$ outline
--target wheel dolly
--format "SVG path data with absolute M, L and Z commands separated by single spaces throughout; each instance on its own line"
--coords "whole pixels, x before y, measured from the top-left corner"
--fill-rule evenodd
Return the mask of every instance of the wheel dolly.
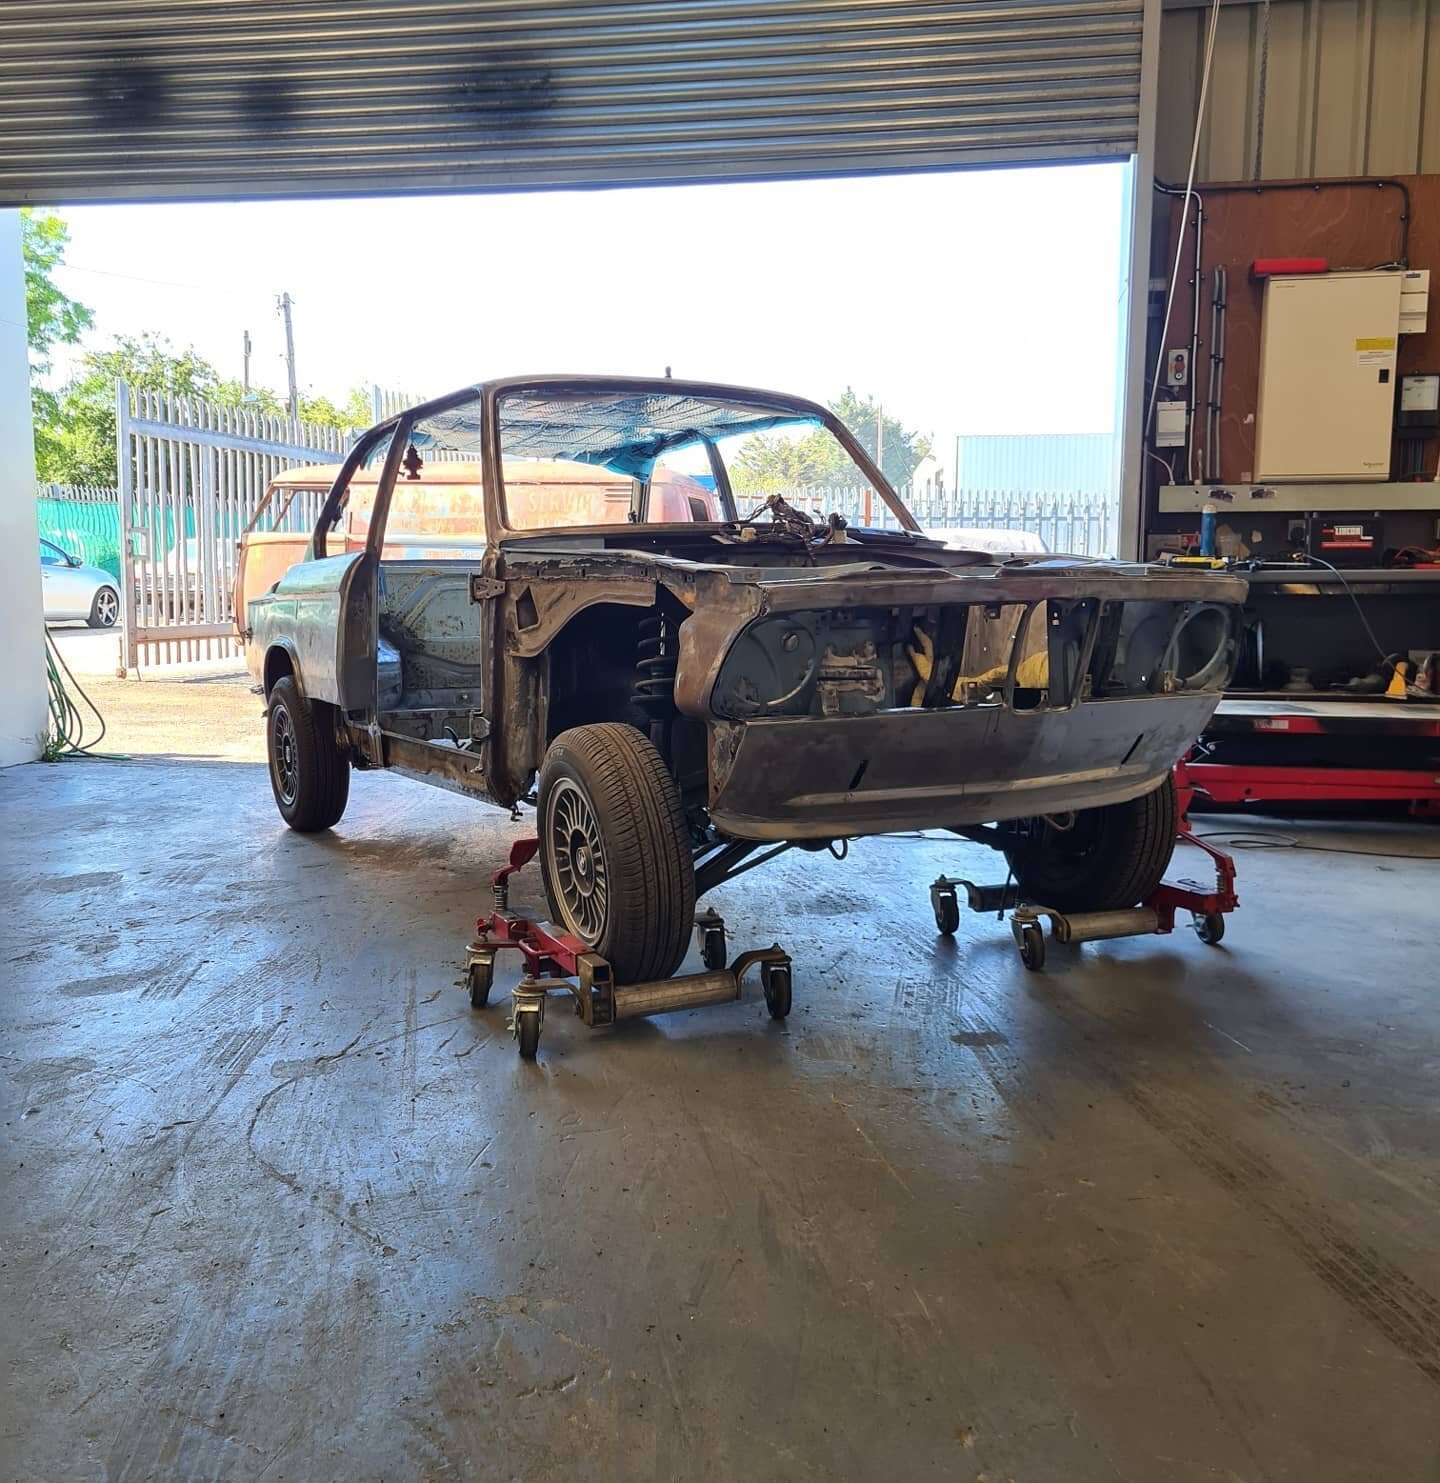
M 1224 934 L 1225 916 L 1239 907 L 1234 857 L 1193 834 L 1188 817 L 1189 805 L 1196 791 L 1182 759 L 1174 768 L 1178 800 L 1177 841 L 1195 845 L 1215 863 L 1214 885 L 1192 880 L 1163 881 L 1141 905 L 1130 909 L 1066 914 L 1041 904 L 1021 902 L 1013 880 L 1000 885 L 978 885 L 966 880 L 952 881 L 942 874 L 929 889 L 938 932 L 950 936 L 959 928 L 958 886 L 965 889 L 970 909 L 977 912 L 1011 913 L 1010 924 L 1023 965 L 1034 972 L 1043 969 L 1045 961 L 1044 919 L 1050 920 L 1053 939 L 1064 944 L 1173 932 L 1178 912 L 1190 912 L 1195 933 L 1206 945 L 1218 945 Z
M 696 916 L 696 928 L 706 972 L 623 986 L 614 982 L 609 963 L 580 939 L 549 923 L 533 921 L 508 910 L 509 877 L 533 860 L 539 849 L 539 840 L 532 836 L 513 843 L 508 865 L 492 874 L 493 911 L 476 922 L 476 938 L 466 949 L 466 980 L 472 1008 L 488 1006 L 496 954 L 504 950 L 518 950 L 524 961 L 524 976 L 512 992 L 510 1027 L 522 1059 L 534 1059 L 545 1015 L 547 980 L 560 980 L 574 997 L 575 1013 L 591 1028 L 636 1017 L 731 1002 L 741 998 L 743 976 L 757 965 L 767 1006 L 773 1018 L 785 1019 L 791 1008 L 791 960 L 778 944 L 741 954 L 726 968 L 724 921 L 711 909 Z

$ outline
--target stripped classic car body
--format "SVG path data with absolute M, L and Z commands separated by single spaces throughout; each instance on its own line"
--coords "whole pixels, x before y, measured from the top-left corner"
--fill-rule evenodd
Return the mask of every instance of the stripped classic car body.
M 796 397 L 707 383 L 562 376 L 493 381 L 417 407 L 370 430 L 338 471 L 303 560 L 248 605 L 244 636 L 251 669 L 269 693 L 285 677 L 349 766 L 396 769 L 505 807 L 536 800 L 536 776 L 560 736 L 618 721 L 648 737 L 674 786 L 703 890 L 721 876 L 712 861 L 734 862 L 764 841 L 807 842 L 936 826 L 959 830 L 1116 804 L 1156 789 L 1209 720 L 1232 667 L 1244 581 L 1220 575 L 1042 554 L 1010 557 L 949 549 L 925 536 L 853 435 L 825 409 Z M 838 517 L 819 523 L 773 496 L 742 517 L 735 489 L 745 446 L 797 432 L 830 440 L 893 513 L 897 529 L 846 529 Z M 436 496 L 448 460 L 464 460 L 465 511 Z
M 851 455 L 905 521 L 901 532 L 869 533 L 801 555 L 789 546 L 739 542 L 694 521 L 643 529 L 609 520 L 539 532 L 512 525 L 497 485 L 484 490 L 486 545 L 471 564 L 439 560 L 426 573 L 449 594 L 431 621 L 473 646 L 473 679 L 435 707 L 387 707 L 380 667 L 384 521 L 372 515 L 364 547 L 305 561 L 248 608 L 248 653 L 258 679 L 272 681 L 288 660 L 305 696 L 337 706 L 360 765 L 406 767 L 507 807 L 527 793 L 550 736 L 578 717 L 552 661 L 553 644 L 590 609 L 652 611 L 667 594 L 687 616 L 677 623 L 674 705 L 708 731 L 709 814 L 723 833 L 758 839 L 831 837 L 1089 807 L 1132 796 L 1154 786 L 1209 720 L 1227 672 L 1217 658 L 1231 632 L 1222 619 L 1244 598 L 1241 580 L 1087 559 L 1051 557 L 1001 562 L 927 541 L 858 446 Z M 999 625 L 1013 650 L 1021 613 L 1046 634 L 1052 678 L 1041 700 L 1010 683 L 970 704 L 951 701 L 967 632 Z M 732 654 L 742 637 L 754 663 L 769 664 L 799 623 L 814 664 L 811 705 L 763 698 L 748 706 L 721 677 L 744 661 Z M 904 664 L 917 614 L 953 629 L 951 685 L 939 673 L 916 706 L 859 653 L 887 649 Z M 475 409 L 478 438 L 497 437 L 494 408 L 508 389 L 626 391 L 636 383 L 568 377 L 494 383 L 460 395 Z M 746 399 L 819 422 L 824 409 L 777 394 L 671 381 L 644 384 L 670 395 Z M 1188 675 L 1166 667 L 1182 630 L 1197 628 L 1208 644 Z M 394 485 L 394 467 L 367 480 L 374 510 L 383 514 Z M 846 669 L 869 665 L 872 695 L 844 689 Z M 341 471 L 321 526 L 332 527 L 348 480 Z M 449 397 L 407 415 L 412 425 L 457 404 Z M 1139 656 L 1125 654 L 1146 624 L 1150 640 Z M 462 751 L 445 739 L 446 726 L 472 743 Z

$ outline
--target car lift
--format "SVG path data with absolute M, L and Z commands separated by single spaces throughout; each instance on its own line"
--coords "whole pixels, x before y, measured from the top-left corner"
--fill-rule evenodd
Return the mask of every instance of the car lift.
M 508 909 L 509 878 L 536 857 L 539 840 L 532 836 L 513 843 L 509 864 L 492 874 L 493 911 L 476 922 L 476 938 L 467 948 L 466 979 L 472 1007 L 480 1009 L 488 1005 L 497 951 L 517 950 L 524 960 L 525 974 L 513 991 L 510 1026 L 522 1058 L 534 1060 L 545 1013 L 548 980 L 560 980 L 574 997 L 575 1013 L 591 1028 L 630 1018 L 735 1001 L 741 997 L 742 978 L 757 965 L 766 1002 L 772 1018 L 785 1019 L 791 1008 L 791 960 L 778 945 L 741 954 L 727 968 L 724 921 L 711 908 L 696 917 L 697 935 L 706 972 L 624 986 L 614 983 L 609 963 L 576 937 L 548 923 L 532 921 Z
M 959 918 L 957 887 L 965 888 L 970 909 L 977 912 L 1011 913 L 1011 927 L 1024 967 L 1038 972 L 1045 964 L 1044 919 L 1050 920 L 1053 939 L 1064 944 L 1173 932 L 1178 912 L 1189 911 L 1196 934 L 1208 945 L 1218 944 L 1224 933 L 1224 917 L 1239 906 L 1235 890 L 1236 868 L 1232 856 L 1194 835 L 1188 818 L 1189 805 L 1197 789 L 1183 759 L 1174 769 L 1178 800 L 1177 840 L 1195 845 L 1213 860 L 1215 868 L 1214 886 L 1192 880 L 1163 881 L 1141 906 L 1122 910 L 1066 914 L 1039 903 L 1022 903 L 1015 882 L 984 886 L 940 876 L 929 889 L 937 930 L 950 937 L 958 929 Z

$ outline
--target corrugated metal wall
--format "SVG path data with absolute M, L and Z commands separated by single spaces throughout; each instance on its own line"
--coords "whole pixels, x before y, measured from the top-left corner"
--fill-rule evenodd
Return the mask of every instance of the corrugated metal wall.
M 1130 155 L 1137 141 L 1143 0 L 546 0 L 10 0 L 0 8 L 0 203 L 526 188 L 811 175 Z
M 1271 179 L 1440 172 L 1440 4 L 1435 0 L 1271 0 L 1267 65 L 1264 69 L 1265 104 L 1259 178 Z M 1265 21 L 1263 4 L 1226 0 L 1220 14 L 1207 115 L 1197 174 L 1200 182 L 1257 179 L 1255 165 Z M 1189 157 L 1208 9 L 1187 4 L 1164 10 L 1160 41 L 1156 173 L 1164 180 L 1183 181 Z

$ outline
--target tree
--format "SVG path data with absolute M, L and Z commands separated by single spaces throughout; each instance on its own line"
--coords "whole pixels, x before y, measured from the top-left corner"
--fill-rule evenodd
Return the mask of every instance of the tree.
M 62 218 L 53 214 L 21 208 L 21 246 L 26 298 L 27 333 L 32 387 L 32 407 L 38 446 L 44 435 L 41 430 L 57 422 L 58 400 L 54 391 L 40 384 L 51 367 L 50 353 L 56 344 L 75 344 L 83 331 L 93 325 L 93 311 L 64 294 L 53 282 L 52 272 L 63 263 L 69 232 Z
M 37 416 L 36 435 L 37 475 L 42 482 L 113 485 L 117 482 L 115 381 L 123 380 L 133 388 L 185 396 L 211 397 L 221 384 L 214 367 L 191 347 L 177 354 L 164 337 L 148 333 L 137 338 L 121 335 L 108 350 L 86 352 L 78 375 L 57 397 L 53 417 Z
M 325 396 L 311 397 L 300 394 L 300 415 L 302 421 L 347 430 L 368 428 L 374 422 L 372 397 L 368 388 L 356 386 L 352 387 L 343 406 L 338 406 Z
M 843 394 L 829 403 L 829 409 L 839 417 L 872 459 L 876 457 L 878 431 L 883 418 L 883 447 L 880 462 L 881 470 L 891 484 L 898 488 L 908 484 L 916 468 L 929 453 L 932 445 L 931 438 L 912 429 L 906 429 L 898 418 L 883 414 L 880 404 L 872 397 L 861 398 L 848 386 Z
M 70 233 L 62 217 L 21 207 L 21 245 L 25 282 L 28 344 L 33 375 L 42 376 L 50 370 L 50 351 L 57 344 L 75 344 L 84 330 L 94 326 L 93 311 L 63 293 L 53 282 L 52 272 L 63 264 Z
M 124 381 L 135 389 L 203 399 L 223 406 L 242 407 L 264 416 L 284 418 L 285 404 L 272 389 L 254 386 L 247 392 L 239 381 L 221 379 L 214 366 L 192 347 L 177 353 L 166 338 L 149 333 L 139 337 L 117 336 L 109 349 L 86 352 L 77 377 L 46 405 L 36 404 L 37 477 L 44 483 L 113 485 L 117 482 L 115 382 Z M 301 397 L 301 420 L 347 430 L 368 426 L 372 420 L 370 392 L 354 387 L 342 407 L 323 397 Z
M 737 493 L 747 497 L 776 491 L 853 486 L 860 483 L 861 475 L 837 440 L 824 428 L 817 428 L 800 438 L 782 432 L 757 434 L 746 440 L 735 455 L 730 472 Z M 882 416 L 884 433 L 881 467 L 889 482 L 898 487 L 908 483 L 916 467 L 929 451 L 932 440 L 883 412 L 874 398 L 861 398 L 850 388 L 828 404 L 870 456 L 874 459 Z

